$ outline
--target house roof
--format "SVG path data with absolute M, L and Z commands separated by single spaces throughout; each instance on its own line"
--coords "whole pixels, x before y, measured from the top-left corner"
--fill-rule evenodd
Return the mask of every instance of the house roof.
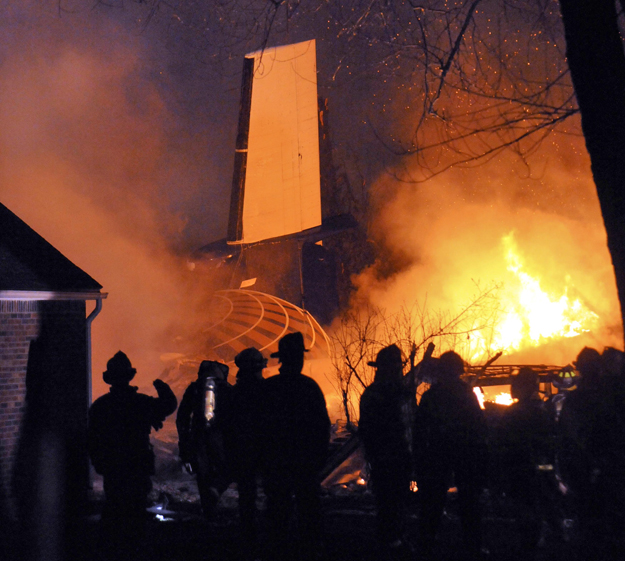
M 22 291 L 74 293 L 98 293 L 102 286 L 85 272 L 73 263 L 6 207 L 0 203 L 0 291 Z

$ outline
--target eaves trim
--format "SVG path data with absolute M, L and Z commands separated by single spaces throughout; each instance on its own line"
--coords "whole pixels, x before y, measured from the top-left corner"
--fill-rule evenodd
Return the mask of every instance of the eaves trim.
M 0 290 L 0 300 L 40 301 L 63 300 L 101 300 L 107 297 L 109 293 L 102 293 L 98 291 L 73 292 L 51 291 L 30 291 L 8 290 Z

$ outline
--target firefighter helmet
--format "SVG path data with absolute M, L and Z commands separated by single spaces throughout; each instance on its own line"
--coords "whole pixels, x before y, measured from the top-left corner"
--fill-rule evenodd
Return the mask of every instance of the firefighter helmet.
M 132 367 L 132 365 L 126 354 L 119 350 L 107 363 L 107 369 L 103 374 L 103 379 L 105 383 L 112 385 L 130 382 L 134 377 L 136 373 L 136 369 Z
M 463 375 L 465 370 L 465 364 L 462 358 L 454 351 L 447 351 L 440 356 L 438 362 L 438 375 L 440 379 L 456 379 Z
M 568 365 L 563 368 L 557 373 L 552 376 L 552 382 L 554 386 L 560 390 L 564 390 L 569 389 L 576 385 L 578 380 L 578 375 L 573 366 Z
M 227 365 L 216 361 L 205 360 L 201 362 L 198 372 L 198 377 L 201 378 L 207 377 L 216 378 L 222 380 L 227 380 L 229 369 Z
M 367 365 L 379 368 L 390 367 L 390 368 L 394 367 L 403 368 L 403 363 L 401 351 L 397 345 L 393 344 L 392 345 L 385 347 L 378 352 L 375 361 L 369 361 Z
M 292 332 L 282 337 L 278 343 L 278 351 L 270 354 L 270 357 L 277 358 L 284 363 L 286 358 L 287 361 L 303 357 L 303 353 L 308 352 L 308 349 L 305 348 L 303 336 L 301 332 Z
M 254 347 L 245 349 L 235 356 L 234 362 L 240 370 L 253 371 L 263 370 L 267 364 L 267 360 L 259 350 Z

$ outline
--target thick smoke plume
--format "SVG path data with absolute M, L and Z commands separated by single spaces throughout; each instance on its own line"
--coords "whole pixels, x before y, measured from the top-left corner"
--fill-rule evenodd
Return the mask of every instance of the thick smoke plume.
M 180 68 L 166 51 L 155 52 L 145 36 L 134 34 L 109 16 L 99 17 L 97 10 L 60 16 L 44 4 L 17 4 L 4 10 L 1 29 L 0 104 L 0 200 L 78 266 L 95 278 L 109 295 L 98 318 L 93 323 L 93 366 L 94 398 L 107 390 L 100 377 L 108 359 L 118 350 L 124 350 L 139 371 L 135 383 L 147 387 L 163 368 L 159 354 L 179 350 L 179 342 L 202 322 L 202 306 L 211 289 L 208 278 L 190 274 L 184 263 L 187 251 L 223 234 L 229 190 L 228 165 L 214 166 L 213 158 L 221 157 L 219 145 L 232 145 L 230 129 L 212 129 L 206 121 L 217 113 L 199 81 L 208 79 L 199 68 L 195 76 L 177 76 L 178 90 L 171 84 Z M 227 101 L 219 111 L 227 115 Z M 206 108 L 199 114 L 193 113 L 202 105 Z
M 600 349 L 607 345 L 620 346 L 621 332 L 614 276 L 599 207 L 582 138 L 554 137 L 552 144 L 545 142 L 539 154 L 528 163 L 518 161 L 511 153 L 475 168 L 453 170 L 422 184 L 399 183 L 391 175 L 381 177 L 375 186 L 378 202 L 375 236 L 391 254 L 392 261 L 404 264 L 393 275 L 380 277 L 380 265 L 374 265 L 357 278 L 358 301 L 368 301 L 392 313 L 400 307 L 418 301 L 433 311 L 457 312 L 472 299 L 479 287 L 501 285 L 502 309 L 511 309 L 505 294 L 520 281 L 510 270 L 509 250 L 513 250 L 524 273 L 539 280 L 541 289 L 555 302 L 564 295 L 572 301 L 577 299 L 589 313 L 591 330 L 580 336 L 539 340 L 539 344 L 523 346 L 515 351 L 509 349 L 500 362 L 570 363 L 585 344 Z M 490 354 L 502 349 L 494 347 Z

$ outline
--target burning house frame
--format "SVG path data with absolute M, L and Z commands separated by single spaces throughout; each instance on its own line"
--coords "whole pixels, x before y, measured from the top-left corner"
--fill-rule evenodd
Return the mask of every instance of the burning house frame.
M 494 366 L 493 364 L 486 366 L 479 366 L 467 367 L 466 372 L 463 379 L 474 388 L 482 388 L 493 389 L 497 388 L 500 394 L 512 384 L 513 379 L 519 372 L 523 368 L 528 368 L 534 371 L 538 376 L 539 384 L 541 393 L 550 397 L 553 393 L 554 382 L 561 376 L 563 372 L 568 372 L 570 367 L 565 367 L 553 365 L 542 365 L 525 364 L 519 365 L 511 364 Z M 488 399 L 487 401 L 504 404 L 509 404 L 504 400 Z M 576 376 L 572 376 L 570 381 L 574 382 Z M 509 390 L 506 395 L 509 397 Z

